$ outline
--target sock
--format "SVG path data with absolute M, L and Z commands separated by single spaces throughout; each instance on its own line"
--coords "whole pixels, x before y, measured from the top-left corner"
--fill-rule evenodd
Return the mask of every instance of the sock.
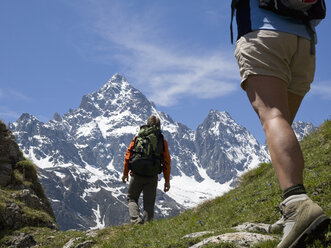
M 304 194 L 306 194 L 306 192 L 305 188 L 303 184 L 298 184 L 293 186 L 292 186 L 283 191 L 283 199 L 285 199 L 293 195 Z

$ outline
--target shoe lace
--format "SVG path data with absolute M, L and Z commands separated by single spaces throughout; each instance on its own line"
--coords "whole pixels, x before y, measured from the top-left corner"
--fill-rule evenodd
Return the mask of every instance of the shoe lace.
M 278 206 L 273 207 L 275 208 L 275 211 L 273 215 L 272 214 L 272 218 L 276 216 L 277 214 L 278 216 L 280 212 L 281 215 L 282 216 L 285 218 L 285 214 L 283 210 L 281 210 L 283 209 Z
M 283 211 L 283 207 L 285 207 L 285 204 L 282 204 L 281 207 L 277 206 L 275 206 L 276 212 L 273 216 L 275 216 L 275 215 L 280 213 L 281 215 L 284 219 L 285 221 L 288 217 L 285 213 L 285 211 Z
M 283 211 L 283 207 L 285 207 L 285 204 L 282 203 L 282 207 L 279 207 L 279 211 L 285 220 L 286 219 L 288 218 L 285 213 L 285 211 Z

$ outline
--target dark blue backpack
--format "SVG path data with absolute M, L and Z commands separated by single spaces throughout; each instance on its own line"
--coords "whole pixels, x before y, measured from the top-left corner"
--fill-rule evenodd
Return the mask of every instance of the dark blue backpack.
M 290 16 L 305 21 L 309 21 L 315 19 L 324 19 L 326 15 L 326 8 L 324 0 L 285 0 L 259 0 L 259 7 L 268 10 L 272 11 L 280 15 L 286 16 Z
M 315 55 L 315 34 L 314 29 L 310 26 L 310 21 L 316 19 L 324 19 L 326 15 L 326 6 L 324 0 L 259 0 L 259 7 L 273 12 L 280 15 L 285 16 L 290 16 L 290 17 L 302 20 L 306 26 L 309 33 L 311 37 L 311 53 Z M 233 43 L 233 33 L 232 24 L 235 10 L 241 2 L 249 2 L 249 0 L 232 0 L 231 7 L 231 22 L 230 26 L 231 38 L 231 43 Z

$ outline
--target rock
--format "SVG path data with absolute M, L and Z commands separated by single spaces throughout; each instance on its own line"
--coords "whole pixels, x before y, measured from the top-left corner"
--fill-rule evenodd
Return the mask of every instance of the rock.
M 8 185 L 11 181 L 12 175 L 12 165 L 7 163 L 3 163 L 5 164 L 0 164 L 0 186 L 4 187 Z
M 272 236 L 255 233 L 243 232 L 237 232 L 233 233 L 228 233 L 216 236 L 213 236 L 203 240 L 200 242 L 190 247 L 191 248 L 198 248 L 202 247 L 207 244 L 212 243 L 230 242 L 235 244 L 238 248 L 245 248 L 253 246 L 253 245 L 263 241 L 271 240 L 275 239 Z
M 209 243 L 213 243 L 230 242 L 235 243 L 239 248 L 250 247 L 257 243 L 268 240 L 273 240 L 274 238 L 268 235 L 258 234 L 261 233 L 267 233 L 269 224 L 259 223 L 251 223 L 247 222 L 237 226 L 233 228 L 240 232 L 221 234 L 223 235 L 214 236 L 207 238 L 200 242 L 190 247 L 191 248 L 198 248 L 203 246 Z M 213 231 L 204 231 L 206 232 L 193 233 L 185 236 L 182 238 L 193 238 L 201 236 L 209 233 L 213 233 Z M 254 232 L 259 232 L 259 233 L 252 233 Z
M 3 217 L 6 227 L 12 228 L 16 229 L 21 226 L 22 222 L 22 213 L 21 208 L 18 204 L 11 202 L 10 202 L 6 204 L 6 206 L 5 213 Z
M 41 201 L 31 190 L 27 189 L 23 189 L 21 194 L 20 194 L 18 198 L 23 202 L 29 207 L 35 209 L 44 209 L 44 205 Z
M 13 163 L 15 163 L 23 159 L 23 155 L 19 148 L 11 131 L 9 131 L 4 123 L 0 120 L 0 141 L 1 139 L 0 146 L 0 161 L 7 161 Z
M 236 229 L 238 231 L 258 232 L 261 233 L 268 233 L 268 230 L 269 224 L 259 223 L 251 223 L 248 222 L 244 223 L 233 228 Z
M 11 245 L 8 247 L 13 248 L 26 248 L 35 246 L 37 243 L 34 239 L 34 238 L 31 234 L 21 233 L 20 232 L 19 236 L 14 236 L 11 241 Z
M 181 238 L 194 238 L 202 236 L 206 234 L 211 234 L 215 232 L 213 231 L 205 231 L 201 232 L 197 232 L 186 235 Z
M 0 119 L 0 185 L 6 197 L 1 198 L 0 203 L 3 207 L 0 212 L 0 227 L 1 231 L 5 231 L 9 233 L 27 226 L 46 227 L 57 229 L 57 227 L 53 211 L 37 175 L 37 170 L 34 163 L 24 158 L 23 154 L 19 148 L 12 133 L 7 129 L 5 124 Z M 39 214 L 31 213 L 28 208 L 39 211 L 44 214 Z
M 17 199 L 19 198 L 17 197 L 19 197 L 17 193 L 12 193 L 11 196 L 12 198 Z
M 91 240 L 87 240 L 83 242 L 78 244 L 75 247 L 75 242 L 79 240 L 79 239 L 83 239 L 80 237 L 75 237 L 77 238 L 73 238 L 68 241 L 63 247 L 64 248 L 88 248 L 92 247 L 92 246 L 95 242 Z
M 63 247 L 64 248 L 72 248 L 74 244 L 77 240 L 82 239 L 79 237 L 75 237 L 77 238 L 73 238 L 68 241 Z
M 91 237 L 93 238 L 97 236 L 98 234 L 97 230 L 89 230 L 86 232 L 86 236 Z
M 91 240 L 86 240 L 88 241 L 84 241 L 84 242 L 79 244 L 76 246 L 74 247 L 77 248 L 91 248 L 92 246 L 95 242 Z

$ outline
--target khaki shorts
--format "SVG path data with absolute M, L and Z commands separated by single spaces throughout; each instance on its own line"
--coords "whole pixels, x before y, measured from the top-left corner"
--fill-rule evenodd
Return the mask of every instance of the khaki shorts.
M 235 55 L 238 62 L 240 73 L 242 79 L 241 84 L 242 88 L 245 89 L 245 82 L 249 75 L 258 75 L 273 76 L 281 79 L 288 85 L 288 91 L 298 95 L 303 96 L 310 90 L 310 85 L 314 79 L 315 67 L 315 55 L 310 54 L 310 41 L 304 38 L 291 34 L 282 32 L 267 30 L 259 30 L 257 31 L 251 32 L 243 36 L 236 42 Z

